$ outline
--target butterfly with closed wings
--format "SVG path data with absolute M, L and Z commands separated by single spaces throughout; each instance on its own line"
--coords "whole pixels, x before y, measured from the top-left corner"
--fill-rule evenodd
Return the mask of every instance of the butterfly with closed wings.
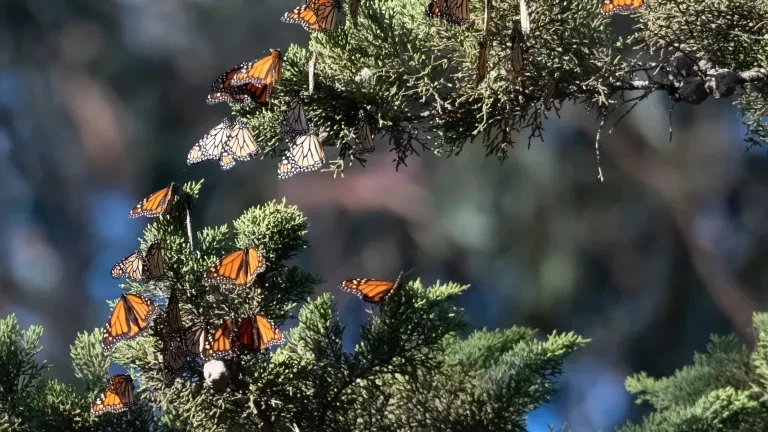
M 373 137 L 369 123 L 369 119 L 364 110 L 360 110 L 359 115 L 358 123 L 355 131 L 354 140 L 353 155 L 359 157 L 369 154 L 375 153 L 375 146 L 373 141 Z
M 91 405 L 91 413 L 98 416 L 107 412 L 117 413 L 126 410 L 134 404 L 133 391 L 135 387 L 131 376 L 124 374 L 116 375 L 109 378 L 106 391 L 97 398 Z
M 287 159 L 294 174 L 296 173 L 309 172 L 320 169 L 325 163 L 325 157 L 319 137 L 313 134 L 307 134 L 296 137 L 294 143 L 289 149 L 287 155 Z
M 116 279 L 123 278 L 130 278 L 145 283 L 151 281 L 161 280 L 165 278 L 165 273 L 162 254 L 162 248 L 159 241 L 155 240 L 147 249 L 147 254 L 143 257 L 140 251 L 136 251 L 132 254 L 118 261 L 111 269 L 111 276 Z
M 289 105 L 285 111 L 280 125 L 281 129 L 281 137 L 287 141 L 293 141 L 299 136 L 309 133 L 309 126 L 305 110 L 302 103 L 301 99 L 295 98 Z
M 193 146 L 188 155 L 187 161 L 188 165 L 195 165 L 206 160 L 218 160 L 222 169 L 227 170 L 234 166 L 236 161 L 244 161 L 251 160 L 260 153 L 260 148 L 244 123 L 239 118 L 233 121 L 225 118 L 220 125 L 215 127 Z

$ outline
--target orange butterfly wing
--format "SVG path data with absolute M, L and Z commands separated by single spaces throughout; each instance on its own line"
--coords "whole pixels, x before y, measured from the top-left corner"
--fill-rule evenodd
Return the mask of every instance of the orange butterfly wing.
M 207 360 L 215 358 L 221 358 L 230 356 L 232 353 L 232 322 L 229 320 L 225 320 L 214 333 L 211 337 L 206 340 L 202 350 L 201 351 L 201 356 Z
M 113 310 L 104 328 L 102 339 L 102 346 L 105 352 L 112 351 L 119 342 L 133 340 L 142 332 L 146 329 L 151 321 L 157 313 L 157 308 L 152 301 L 135 294 L 123 294 Z
M 339 0 L 310 0 L 304 5 L 298 7 L 284 14 L 281 20 L 288 23 L 298 23 L 306 30 L 313 33 L 322 32 L 326 32 L 334 29 L 336 25 L 338 14 L 342 7 Z
M 258 60 L 252 62 L 246 63 L 242 69 L 231 78 L 234 85 L 240 85 L 250 83 L 258 85 L 267 84 L 276 84 L 280 79 L 282 56 L 279 50 L 274 49 L 269 56 L 264 57 Z
M 170 214 L 172 207 L 175 189 L 175 184 L 171 183 L 168 187 L 160 190 L 154 193 L 142 201 L 129 212 L 129 217 L 134 217 L 145 216 L 152 217 Z
M 132 378 L 128 375 L 115 375 L 108 380 L 106 392 L 98 397 L 92 404 L 91 409 L 92 414 L 96 415 L 100 415 L 106 412 L 111 412 L 115 413 L 123 411 L 129 408 L 133 403 L 133 394 L 134 386 Z
M 119 261 L 111 268 L 111 276 L 116 279 L 123 278 L 130 278 L 136 280 L 142 280 L 144 273 L 144 259 L 139 251 L 137 251 Z
M 253 317 L 247 317 L 242 320 L 238 328 L 238 342 L 240 348 L 250 350 L 257 349 L 259 345 L 258 342 L 258 335 L 256 332 L 256 328 Z
M 355 294 L 367 303 L 378 304 L 393 294 L 399 289 L 401 282 L 402 272 L 395 282 L 391 282 L 382 280 L 370 279 L 361 279 L 345 280 L 340 284 L 340 288 L 345 291 Z
M 238 342 L 240 348 L 250 350 L 262 350 L 274 345 L 282 343 L 284 338 L 282 332 L 270 321 L 264 317 L 257 315 L 247 317 L 242 320 L 238 329 Z
M 206 275 L 207 280 L 217 283 L 238 286 L 246 286 L 251 284 L 254 280 L 257 274 L 263 271 L 266 267 L 266 263 L 256 249 L 251 248 L 247 248 L 242 250 L 233 252 L 225 256 L 218 262 L 211 267 Z
M 601 13 L 605 15 L 612 15 L 616 13 L 627 14 L 632 13 L 647 5 L 647 0 L 604 0 L 601 9 Z
M 283 333 L 270 321 L 264 317 L 258 315 L 255 317 L 256 321 L 259 338 L 260 349 L 265 349 L 274 345 L 281 344 L 284 340 Z

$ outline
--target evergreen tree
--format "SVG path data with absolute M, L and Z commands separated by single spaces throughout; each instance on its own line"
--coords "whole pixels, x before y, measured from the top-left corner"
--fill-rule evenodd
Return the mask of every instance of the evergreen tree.
M 423 284 L 419 279 L 407 281 L 393 296 L 373 307 L 370 319 L 362 326 L 360 340 L 351 352 L 341 345 L 345 327 L 330 294 L 307 300 L 320 278 L 286 262 L 306 247 L 307 222 L 298 209 L 275 201 L 248 210 L 233 223 L 233 232 L 226 226 L 206 228 L 196 233 L 193 252 L 188 242 L 185 208 L 198 193 L 201 183 L 189 183 L 177 198 L 171 215 L 158 217 L 146 228 L 141 243 L 145 247 L 158 239 L 162 245 L 167 281 L 129 282 L 122 286 L 126 292 L 143 295 L 162 305 L 173 291 L 178 299 L 184 324 L 214 323 L 258 313 L 281 325 L 300 302 L 297 327 L 285 330 L 287 342 L 274 352 L 240 353 L 222 360 L 201 361 L 199 355 L 187 355 L 185 374 L 166 386 L 162 348 L 170 336 L 165 313 L 159 313 L 145 333 L 133 341 L 120 343 L 110 355 L 101 350 L 102 328 L 78 336 L 70 351 L 78 383 L 62 383 L 45 377 L 46 364 L 35 357 L 39 352 L 40 326 L 21 331 L 13 315 L 0 322 L 0 430 L 195 430 L 218 431 L 249 430 L 277 431 L 524 430 L 526 414 L 551 398 L 564 360 L 588 341 L 572 333 L 554 333 L 545 338 L 535 338 L 533 330 L 516 327 L 504 330 L 471 332 L 460 310 L 449 301 L 468 288 L 454 283 Z M 256 246 L 268 264 L 251 287 L 236 289 L 204 281 L 205 272 L 228 251 Z M 135 405 L 124 412 L 91 415 L 90 405 L 104 390 L 111 362 L 126 368 L 136 381 Z
M 268 107 L 236 106 L 233 110 L 247 122 L 257 140 L 275 153 L 285 152 L 279 126 L 288 103 L 298 96 L 304 101 L 313 129 L 326 134 L 325 145 L 338 146 L 340 158 L 356 156 L 351 142 L 362 114 L 377 135 L 388 142 L 399 166 L 411 155 L 426 150 L 442 155 L 458 154 L 466 143 L 480 138 L 488 154 L 504 159 L 516 139 L 530 146 L 533 139 L 543 137 L 543 119 L 558 112 L 565 102 L 581 103 L 597 112 L 596 138 L 606 125 L 611 128 L 654 92 L 665 92 L 676 103 L 700 104 L 709 98 L 734 98 L 749 132 L 745 139 L 753 146 L 768 140 L 768 67 L 768 37 L 763 29 L 768 25 L 768 2 L 744 0 L 651 0 L 633 16 L 638 20 L 629 37 L 617 36 L 611 17 L 601 16 L 597 0 L 526 0 L 531 31 L 524 35 L 520 22 L 520 1 L 469 0 L 471 19 L 462 27 L 424 16 L 427 0 L 368 0 L 344 5 L 349 18 L 349 4 L 358 4 L 357 24 L 348 19 L 331 32 L 312 36 L 308 49 L 292 45 L 285 54 L 282 78 Z M 487 48 L 487 72 L 479 76 L 480 46 Z M 317 64 L 307 67 L 314 54 Z M 331 165 L 344 166 L 341 158 Z M 659 124 L 665 130 L 673 125 Z
M 694 354 L 694 364 L 677 371 L 670 377 L 655 379 L 644 373 L 636 374 L 626 380 L 626 388 L 636 396 L 637 403 L 647 402 L 655 409 L 640 425 L 628 424 L 619 432 L 752 432 L 768 430 L 768 313 L 754 313 L 754 335 L 757 341 L 753 350 L 745 346 L 734 336 L 713 336 L 705 354 Z

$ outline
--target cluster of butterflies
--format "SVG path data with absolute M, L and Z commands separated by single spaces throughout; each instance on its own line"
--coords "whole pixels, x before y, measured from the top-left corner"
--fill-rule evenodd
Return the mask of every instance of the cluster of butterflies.
M 274 87 L 280 82 L 282 62 L 282 54 L 278 49 L 272 49 L 271 54 L 260 59 L 236 65 L 219 76 L 212 85 L 206 101 L 210 104 L 225 102 L 234 105 L 269 105 Z M 285 179 L 299 173 L 315 171 L 323 167 L 326 161 L 320 137 L 311 131 L 304 106 L 300 98 L 296 98 L 285 108 L 281 124 L 281 137 L 290 144 L 285 156 L 278 165 L 278 178 Z M 225 170 L 234 166 L 236 162 L 250 160 L 262 153 L 262 149 L 250 133 L 246 124 L 239 118 L 231 119 L 227 118 L 211 130 L 193 146 L 188 154 L 187 163 L 192 166 L 207 160 L 218 161 L 221 168 Z M 371 116 L 361 109 L 354 137 L 353 154 L 358 157 L 372 153 L 375 149 L 369 121 Z
M 231 357 L 264 350 L 284 342 L 284 335 L 269 318 L 256 314 L 222 321 L 219 325 L 212 327 L 205 322 L 197 322 L 185 327 L 182 317 L 180 305 L 172 289 L 163 312 L 165 321 L 162 325 L 162 370 L 165 384 L 170 387 L 175 380 L 190 371 L 190 363 L 197 365 L 199 361 Z M 112 352 L 118 344 L 136 339 L 145 332 L 153 321 L 161 312 L 154 300 L 135 293 L 123 293 L 111 313 L 102 333 L 102 347 L 105 352 Z M 266 270 L 267 262 L 257 248 L 245 248 L 227 254 L 210 267 L 205 276 L 206 282 L 237 288 L 248 287 L 254 283 L 258 274 Z M 166 280 L 162 242 L 155 240 L 149 245 L 145 254 L 138 251 L 118 261 L 111 269 L 111 277 L 132 279 L 142 283 Z M 119 374 L 108 378 L 106 390 L 92 403 L 91 412 L 96 415 L 127 410 L 134 402 L 133 393 L 135 387 L 129 374 Z M 343 290 L 356 294 L 364 301 L 375 304 L 380 303 L 400 289 L 402 272 L 394 282 L 371 279 L 353 279 L 343 281 L 340 286 Z M 130 211 L 129 217 L 149 216 L 147 217 L 166 216 L 171 213 L 177 186 L 173 183 L 146 198 Z

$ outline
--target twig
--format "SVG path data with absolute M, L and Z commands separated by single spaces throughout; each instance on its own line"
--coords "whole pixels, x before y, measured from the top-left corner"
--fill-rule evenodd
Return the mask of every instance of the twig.
M 598 172 L 598 178 L 602 184 L 604 182 L 604 178 L 603 173 L 601 167 L 600 159 L 599 142 L 601 132 L 605 124 L 605 114 L 601 108 L 602 115 L 601 116 L 601 121 L 596 135 L 595 146 L 596 160 Z

